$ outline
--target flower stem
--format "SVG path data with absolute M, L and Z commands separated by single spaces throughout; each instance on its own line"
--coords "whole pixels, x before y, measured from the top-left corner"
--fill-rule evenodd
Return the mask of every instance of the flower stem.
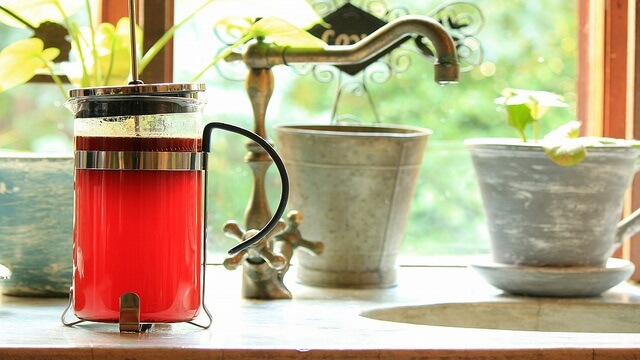
M 8 15 L 32 30 L 36 30 L 36 27 L 25 19 L 16 13 L 10 10 L 5 7 L 0 5 L 0 10 L 4 12 Z
M 114 39 L 112 39 L 111 44 L 111 49 L 110 54 L 109 65 L 104 81 L 104 85 L 108 85 L 110 80 L 115 60 L 115 43 L 116 43 Z
M 202 70 L 191 79 L 192 83 L 197 80 L 220 60 L 225 58 L 231 54 L 236 47 L 244 43 L 253 37 L 251 34 L 247 34 L 241 38 L 227 48 L 218 55 Z
M 525 134 L 523 130 L 519 129 L 518 128 L 518 132 L 520 136 L 520 137 L 523 142 L 527 142 L 527 139 Z
M 65 99 L 66 100 L 68 100 L 68 95 L 63 86 L 63 83 L 59 76 L 54 72 L 54 69 L 52 64 L 41 56 L 37 56 L 44 64 L 48 69 L 51 77 L 54 82 L 55 83 Z
M 102 82 L 101 66 L 96 45 L 96 35 L 92 17 L 91 5 L 89 0 L 85 0 L 85 5 L 89 21 L 89 25 L 91 37 L 91 47 L 92 55 L 94 59 L 94 76 L 97 86 L 106 85 L 106 84 Z
M 55 4 L 58 10 L 61 14 L 66 27 L 69 34 L 72 40 L 76 45 L 80 62 L 82 66 L 82 74 L 81 86 L 90 86 L 89 82 L 88 73 L 86 66 L 81 44 L 79 36 L 79 29 L 70 21 L 60 3 L 56 0 Z
M 175 32 L 204 8 L 216 0 L 209 0 L 194 11 L 177 24 L 175 24 L 164 33 L 149 49 L 142 57 L 138 65 L 139 67 L 139 72 L 142 72 L 151 61 L 172 38 Z M 135 46 L 133 43 L 131 46 Z

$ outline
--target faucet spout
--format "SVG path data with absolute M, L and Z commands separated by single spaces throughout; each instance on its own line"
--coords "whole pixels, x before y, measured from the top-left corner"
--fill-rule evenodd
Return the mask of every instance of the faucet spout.
M 322 64 L 341 65 L 358 64 L 370 60 L 390 47 L 407 35 L 422 35 L 431 41 L 435 49 L 436 60 L 434 64 L 434 80 L 440 84 L 445 84 L 458 81 L 460 69 L 458 63 L 455 43 L 442 25 L 430 17 L 421 15 L 407 15 L 395 19 L 358 42 L 352 45 L 329 45 L 322 48 L 304 48 L 288 46 L 280 46 L 260 41 L 250 44 L 242 57 L 246 65 L 251 68 L 268 68 L 278 65 L 311 64 Z

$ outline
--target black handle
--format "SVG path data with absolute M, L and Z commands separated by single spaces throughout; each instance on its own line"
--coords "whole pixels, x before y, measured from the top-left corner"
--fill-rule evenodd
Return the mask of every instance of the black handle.
M 233 255 L 243 250 L 252 245 L 268 234 L 278 223 L 284 213 L 288 201 L 289 191 L 289 180 L 285 165 L 280 157 L 273 147 L 265 140 L 254 132 L 245 129 L 231 124 L 216 122 L 211 122 L 206 125 L 203 132 L 203 140 L 202 144 L 203 152 L 211 153 L 211 134 L 214 129 L 220 129 L 244 136 L 254 141 L 260 146 L 269 154 L 278 170 L 281 178 L 282 186 L 280 200 L 277 208 L 274 214 L 268 223 L 252 237 L 240 243 L 229 250 L 228 254 Z

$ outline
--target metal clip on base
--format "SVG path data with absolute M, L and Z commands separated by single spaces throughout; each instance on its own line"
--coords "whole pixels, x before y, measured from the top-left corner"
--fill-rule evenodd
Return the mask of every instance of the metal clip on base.
M 134 293 L 129 292 L 121 295 L 120 302 L 119 329 L 121 333 L 138 333 L 151 327 L 151 324 L 140 324 L 140 299 L 138 295 Z

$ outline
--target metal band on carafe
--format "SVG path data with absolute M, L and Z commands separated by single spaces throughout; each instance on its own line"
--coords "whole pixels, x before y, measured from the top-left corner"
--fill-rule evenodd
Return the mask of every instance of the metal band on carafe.
M 206 167 L 203 153 L 197 152 L 163 152 L 141 151 L 109 151 L 79 150 L 75 152 L 75 169 L 81 169 L 104 170 L 155 170 L 178 171 L 190 171 L 205 170 Z

